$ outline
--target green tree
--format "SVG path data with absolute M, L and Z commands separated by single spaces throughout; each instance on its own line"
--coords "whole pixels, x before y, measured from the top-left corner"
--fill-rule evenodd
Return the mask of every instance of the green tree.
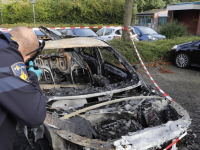
M 156 9 L 161 9 L 165 7 L 166 6 L 166 2 L 162 0 L 135 0 L 135 1 L 137 4 L 138 12 L 149 11 L 147 10 Z
M 179 22 L 176 20 L 171 23 L 168 23 L 160 28 L 160 29 L 159 33 L 164 35 L 168 38 L 166 39 L 171 39 L 176 37 L 180 37 L 183 36 L 188 35 L 187 31 L 187 27 L 183 24 Z
M 166 4 L 166 5 L 170 4 L 179 3 L 181 1 L 179 0 L 163 0 Z
M 138 12 L 148 11 L 149 10 L 154 9 L 158 9 L 167 8 L 165 7 L 169 4 L 177 3 L 180 3 L 180 0 L 135 0 L 136 5 L 137 3 Z M 184 1 L 197 1 L 195 0 L 181 0 Z
M 180 0 L 180 2 L 195 2 L 200 1 L 200 0 Z

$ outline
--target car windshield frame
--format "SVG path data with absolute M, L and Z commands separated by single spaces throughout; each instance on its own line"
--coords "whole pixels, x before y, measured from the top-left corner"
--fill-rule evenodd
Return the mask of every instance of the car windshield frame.
M 145 27 L 147 28 L 142 27 L 138 27 L 138 29 L 140 29 L 143 33 L 144 34 L 150 35 L 157 34 L 158 34 L 156 31 L 150 28 Z
M 61 35 L 63 34 L 58 31 L 53 29 L 52 31 L 51 29 L 51 31 L 59 36 L 63 36 Z
M 76 36 L 89 37 L 98 37 L 98 36 L 95 32 L 90 29 L 75 29 L 73 30 Z
M 35 35 L 38 36 L 45 36 L 45 34 L 39 30 L 34 30 Z

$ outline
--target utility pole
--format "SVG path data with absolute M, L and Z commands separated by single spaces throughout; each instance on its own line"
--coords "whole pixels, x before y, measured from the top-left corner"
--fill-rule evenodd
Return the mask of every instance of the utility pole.
M 122 39 L 126 41 L 130 40 L 130 38 L 129 31 L 126 29 L 130 29 L 127 27 L 130 26 L 132 21 L 133 6 L 134 0 L 126 0 L 125 2 L 125 6 L 124 21 L 123 23 L 125 30 L 122 31 Z
M 37 1 L 35 0 L 30 0 L 30 1 L 33 5 L 33 11 L 34 23 L 35 29 L 36 27 L 35 16 L 34 3 Z

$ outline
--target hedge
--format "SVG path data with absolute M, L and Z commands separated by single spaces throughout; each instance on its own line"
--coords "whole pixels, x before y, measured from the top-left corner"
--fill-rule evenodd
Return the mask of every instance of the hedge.
M 181 23 L 176 20 L 175 21 L 167 23 L 160 28 L 159 33 L 166 36 L 168 39 L 171 38 L 169 39 L 182 36 L 190 35 L 189 34 L 187 31 L 187 26 L 185 26 L 185 25 Z
M 123 20 L 124 10 L 125 4 L 125 0 L 55 0 L 38 0 L 35 4 L 36 22 L 43 23 L 65 23 L 72 24 L 76 23 L 99 24 L 122 24 Z M 2 6 L 3 15 L 4 23 L 10 24 L 19 23 L 33 23 L 33 7 L 30 0 L 19 0 L 17 1 L 13 1 L 9 3 L 4 3 Z
M 152 42 L 144 41 L 136 41 L 135 44 L 140 54 L 143 61 L 146 62 L 154 61 L 163 59 L 168 58 L 170 58 L 170 51 L 173 46 L 176 45 L 183 43 L 199 40 L 200 40 L 200 38 L 196 36 L 185 36 L 183 37 L 179 37 L 174 39 L 158 40 Z M 124 40 L 119 39 L 115 39 L 111 41 L 110 40 L 110 44 L 124 56 L 131 64 L 138 63 L 139 61 L 139 60 L 134 49 L 133 45 L 131 41 L 127 42 L 122 41 Z M 113 62 L 116 63 L 118 62 Z

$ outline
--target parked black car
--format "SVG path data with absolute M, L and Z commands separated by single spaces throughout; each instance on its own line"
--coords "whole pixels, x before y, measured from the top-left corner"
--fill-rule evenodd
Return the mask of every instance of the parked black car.
M 200 64 L 200 40 L 196 41 L 195 41 L 181 44 L 177 45 L 174 46 L 171 51 L 171 57 L 173 61 L 176 65 L 178 67 L 182 68 L 186 68 L 190 66 L 192 64 Z
M 89 29 L 62 29 L 58 31 L 61 32 L 63 36 L 67 38 L 74 37 L 90 37 L 101 40 L 105 40 L 104 39 L 98 36 L 93 30 Z

